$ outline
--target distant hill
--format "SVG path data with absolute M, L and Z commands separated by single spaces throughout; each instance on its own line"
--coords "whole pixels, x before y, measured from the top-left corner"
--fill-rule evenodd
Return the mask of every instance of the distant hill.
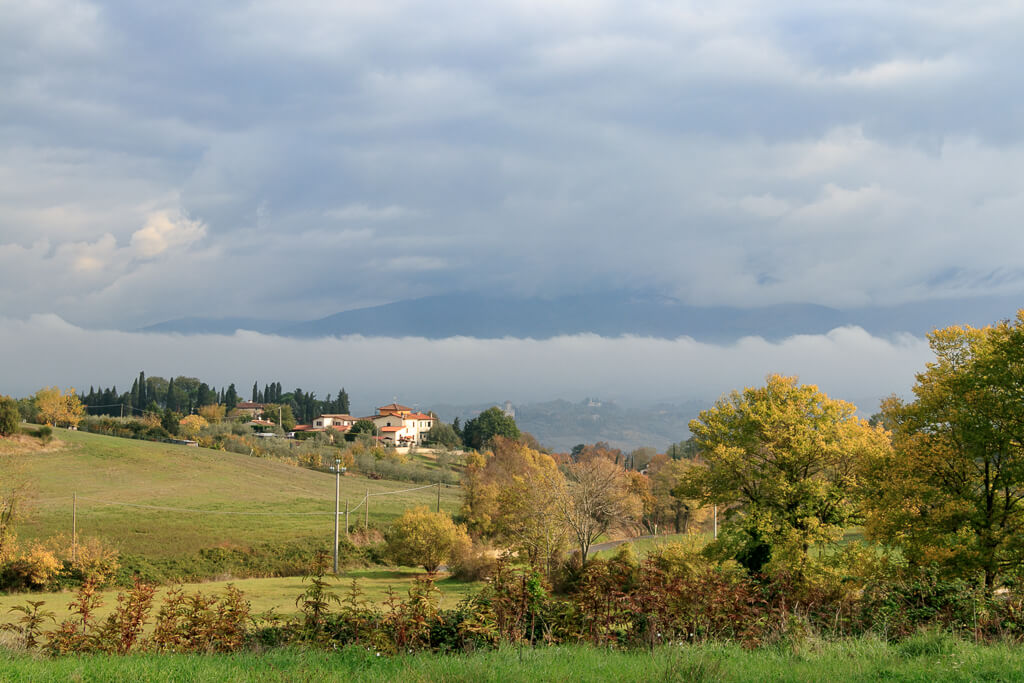
M 509 337 L 543 339 L 556 336 L 589 333 L 604 336 L 634 335 L 673 339 L 684 335 L 704 342 L 727 343 L 748 335 L 775 340 L 799 334 L 821 334 L 844 325 L 857 325 L 878 336 L 903 332 L 922 335 L 935 328 L 955 324 L 984 325 L 1013 315 L 1024 302 L 1024 297 L 994 297 L 933 301 L 893 306 L 874 306 L 841 310 L 813 304 L 797 303 L 757 307 L 693 306 L 668 297 L 625 291 L 545 298 L 518 298 L 471 293 L 439 295 L 340 312 L 314 321 L 292 322 L 246 318 L 185 318 L 147 326 L 143 331 L 189 334 L 228 333 L 243 329 L 292 337 L 317 337 L 350 335 L 441 338 L 460 336 L 483 338 Z
M 580 443 L 590 444 L 602 441 L 626 451 L 649 445 L 663 451 L 670 444 L 686 439 L 689 435 L 688 424 L 703 409 L 709 407 L 710 403 L 695 401 L 678 404 L 663 404 L 646 407 L 623 407 L 616 403 L 592 398 L 577 402 L 558 400 L 513 406 L 517 425 L 537 438 L 544 447 L 560 452 L 567 452 Z M 443 421 L 450 422 L 457 416 L 463 423 L 494 403 L 470 406 L 437 405 L 432 407 Z
M 233 334 L 238 330 L 247 330 L 269 334 L 274 333 L 289 325 L 295 321 L 271 320 L 243 317 L 212 318 L 196 317 L 186 317 L 159 323 L 142 328 L 137 331 L 159 333 L 173 333 L 190 335 L 201 334 L 214 334 L 229 335 Z

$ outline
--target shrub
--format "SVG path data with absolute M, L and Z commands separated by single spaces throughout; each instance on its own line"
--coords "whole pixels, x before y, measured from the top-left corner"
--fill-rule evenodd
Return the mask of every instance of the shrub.
M 427 572 L 434 573 L 440 565 L 452 560 L 453 552 L 463 544 L 469 543 L 469 538 L 464 527 L 456 525 L 446 513 L 431 512 L 424 506 L 406 512 L 392 524 L 386 535 L 387 553 L 398 564 L 409 566 L 423 566 Z
M 18 433 L 20 425 L 21 418 L 17 402 L 12 398 L 8 396 L 0 396 L 0 436 L 5 437 Z
M 461 543 L 454 549 L 450 567 L 453 576 L 461 580 L 470 581 L 479 581 L 488 579 L 493 575 L 499 566 L 499 562 L 493 549 L 478 542 Z
M 28 549 L 25 553 L 18 556 L 5 567 L 0 575 L 0 587 L 9 590 L 41 590 L 52 584 L 61 568 L 61 563 L 53 553 L 38 543 Z

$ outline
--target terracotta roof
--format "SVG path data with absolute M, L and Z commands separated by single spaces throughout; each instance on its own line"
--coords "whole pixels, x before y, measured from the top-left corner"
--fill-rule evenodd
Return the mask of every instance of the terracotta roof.
M 378 408 L 378 412 L 405 411 L 407 412 L 411 410 L 411 408 L 396 403 L 392 403 Z
M 412 419 L 418 419 L 423 420 L 434 419 L 433 416 L 427 414 L 421 413 L 412 413 L 405 417 Z
M 267 420 L 258 419 L 254 419 L 247 423 L 251 425 L 270 426 L 276 424 Z
M 263 408 L 266 404 L 261 403 L 247 402 L 241 402 L 236 404 L 236 408 L 246 409 L 259 408 Z
M 291 431 L 311 431 L 315 429 L 310 425 L 295 425 Z
M 405 428 L 404 427 L 396 426 L 392 427 L 386 427 L 380 428 L 380 431 L 385 432 L 396 432 L 400 431 Z
M 357 419 L 348 414 L 323 414 L 318 417 L 323 418 L 331 418 L 350 419 L 352 420 Z
M 333 425 L 329 428 L 339 431 L 343 431 L 341 432 L 347 431 L 351 429 L 351 426 L 347 425 Z

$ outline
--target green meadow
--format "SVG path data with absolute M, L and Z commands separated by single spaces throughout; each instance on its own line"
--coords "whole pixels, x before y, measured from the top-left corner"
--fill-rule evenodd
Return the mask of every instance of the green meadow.
M 57 448 L 19 452 L 23 473 L 32 485 L 28 518 L 17 527 L 22 540 L 42 539 L 72 530 L 72 499 L 77 492 L 77 533 L 112 540 L 121 551 L 153 558 L 178 556 L 211 547 L 228 547 L 322 539 L 328 548 L 334 531 L 335 475 L 282 463 L 222 451 L 118 438 L 56 429 L 53 436 L 62 443 Z M 341 509 L 357 506 L 369 491 L 369 525 L 381 528 L 409 507 L 437 505 L 437 486 L 391 495 L 375 495 L 417 487 L 408 483 L 369 479 L 348 473 L 341 478 Z M 461 501 L 458 487 L 441 487 L 441 508 L 455 511 Z M 364 524 L 366 509 L 361 507 L 349 516 L 352 528 Z

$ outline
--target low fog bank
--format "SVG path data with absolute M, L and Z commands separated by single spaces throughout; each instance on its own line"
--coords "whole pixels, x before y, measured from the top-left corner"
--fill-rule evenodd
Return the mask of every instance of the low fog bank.
M 906 394 L 930 355 L 926 340 L 911 336 L 878 338 L 857 327 L 840 327 L 824 335 L 799 335 L 774 343 L 753 336 L 728 345 L 700 343 L 688 338 L 670 340 L 634 337 L 606 338 L 588 334 L 540 340 L 510 338 L 493 340 L 458 337 L 445 339 L 348 337 L 301 340 L 243 331 L 230 335 L 181 335 L 85 330 L 48 313 L 21 320 L 0 318 L 0 394 L 26 395 L 45 385 L 73 386 L 85 392 L 91 386 L 115 384 L 125 391 L 141 369 L 149 375 L 197 377 L 218 387 L 234 382 L 240 395 L 247 398 L 253 382 L 281 381 L 286 391 L 298 387 L 324 397 L 344 386 L 353 399 L 353 411 L 361 413 L 394 399 L 428 409 L 432 403 L 464 404 L 510 400 L 515 403 L 590 396 L 632 405 L 695 400 L 710 401 L 731 390 L 760 383 L 769 372 L 799 376 L 803 382 L 816 384 L 829 395 L 854 401 L 865 414 L 874 411 L 880 398 L 892 393 Z

